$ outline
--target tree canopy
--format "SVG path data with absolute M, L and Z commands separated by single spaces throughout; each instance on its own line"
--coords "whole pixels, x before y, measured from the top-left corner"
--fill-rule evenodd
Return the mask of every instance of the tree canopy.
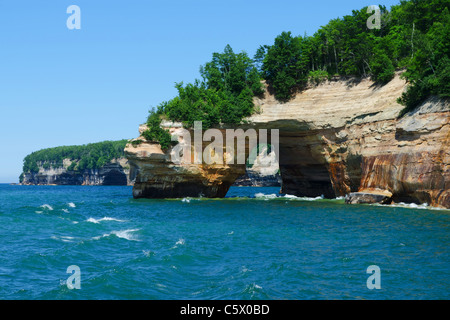
M 373 13 L 365 7 L 341 18 L 334 19 L 311 35 L 296 36 L 287 30 L 276 37 L 273 44 L 260 46 L 252 60 L 245 52 L 235 53 L 228 44 L 222 53 L 214 53 L 211 61 L 200 67 L 201 79 L 189 84 L 177 83 L 178 95 L 171 100 L 160 104 L 156 109 L 151 111 L 147 122 L 149 129 L 143 136 L 150 140 L 160 141 L 164 149 L 170 147 L 170 134 L 159 127 L 162 118 L 182 122 L 188 127 L 192 126 L 194 121 L 203 121 L 204 128 L 223 123 L 237 124 L 254 112 L 253 97 L 263 93 L 262 79 L 272 88 L 276 98 L 282 102 L 288 101 L 298 92 L 305 88 L 308 83 L 317 84 L 334 76 L 369 77 L 382 86 L 394 77 L 396 70 L 403 71 L 402 75 L 408 82 L 408 88 L 397 101 L 405 106 L 401 115 L 413 109 L 431 95 L 437 95 L 444 98 L 450 97 L 450 61 L 449 54 L 450 32 L 450 0 L 401 0 L 399 5 L 392 6 L 389 11 L 385 6 L 380 5 L 381 29 L 368 29 L 367 22 Z
M 170 145 L 170 136 L 166 130 L 160 128 L 161 119 L 183 122 L 186 127 L 192 127 L 195 121 L 203 121 L 203 129 L 222 123 L 236 124 L 241 122 L 243 118 L 252 115 L 254 108 L 253 97 L 264 93 L 260 75 L 252 59 L 245 52 L 234 53 L 231 46 L 227 45 L 222 53 L 214 53 L 211 61 L 200 67 L 200 72 L 202 79 L 185 85 L 181 82 L 176 84 L 178 95 L 171 100 L 160 104 L 155 110 L 151 110 L 147 121 L 148 129 L 143 135 L 147 140 L 160 142 L 163 149 L 167 149 Z
M 406 106 L 405 111 L 411 110 L 430 95 L 438 95 L 447 99 L 450 95 L 449 83 L 450 73 L 449 53 L 450 33 L 450 2 L 446 0 L 402 0 L 400 4 L 392 7 L 390 11 L 380 5 L 381 21 L 381 29 L 369 29 L 366 23 L 372 13 L 368 12 L 367 7 L 353 11 L 351 15 L 331 20 L 328 24 L 322 27 L 312 36 L 294 36 L 289 32 L 282 32 L 275 40 L 273 45 L 261 46 L 254 58 L 261 67 L 261 74 L 274 89 L 276 98 L 282 101 L 287 101 L 310 80 L 317 80 L 318 75 L 329 77 L 333 75 L 344 76 L 369 77 L 381 84 L 385 84 L 393 78 L 396 70 L 405 70 L 403 77 L 410 83 L 407 90 L 398 101 Z
M 86 169 L 97 169 L 102 167 L 114 159 L 124 157 L 124 148 L 128 141 L 129 140 L 121 140 L 119 141 L 107 141 L 78 146 L 64 146 L 40 150 L 32 153 L 24 158 L 23 173 L 36 173 L 39 171 L 39 167 L 43 167 L 44 169 L 55 168 L 59 168 L 63 167 L 63 161 L 66 159 L 73 161 L 68 168 L 69 171 L 82 171 Z

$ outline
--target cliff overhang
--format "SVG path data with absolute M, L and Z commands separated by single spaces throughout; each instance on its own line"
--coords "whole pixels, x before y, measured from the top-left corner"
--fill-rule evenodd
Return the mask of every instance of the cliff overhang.
M 264 97 L 254 99 L 261 112 L 251 117 L 243 128 L 266 129 L 279 129 L 279 148 L 278 157 L 282 182 L 282 193 L 314 197 L 323 195 L 328 198 L 365 193 L 367 201 L 427 203 L 431 206 L 450 208 L 450 110 L 448 100 L 431 97 L 414 111 L 398 118 L 403 107 L 396 102 L 407 86 L 398 73 L 393 80 L 384 86 L 378 86 L 368 79 L 356 81 L 329 81 L 315 87 L 308 88 L 288 103 L 280 103 L 267 91 Z M 140 146 L 127 145 L 125 153 L 136 175 L 136 183 L 133 193 L 135 197 L 164 198 L 192 196 L 223 197 L 236 178 L 245 173 L 245 166 L 239 165 L 231 166 L 225 165 L 209 166 L 201 165 L 179 166 L 170 161 L 170 150 L 163 152 L 159 146 L 140 137 Z M 391 196 L 378 198 L 372 190 L 379 190 Z M 171 132 L 179 131 L 179 126 L 172 126 Z

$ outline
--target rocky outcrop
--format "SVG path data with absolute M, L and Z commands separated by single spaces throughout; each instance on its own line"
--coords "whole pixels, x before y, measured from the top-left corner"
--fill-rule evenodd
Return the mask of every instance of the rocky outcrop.
M 371 192 L 359 192 L 347 194 L 345 198 L 345 202 L 348 204 L 376 204 L 374 203 L 383 204 L 388 204 L 392 202 L 392 195 L 390 192 L 384 191 L 377 191 L 375 190 Z
M 391 201 L 402 202 L 427 203 L 431 206 L 450 208 L 450 110 L 448 101 L 432 97 L 413 112 L 398 119 L 398 115 L 404 107 L 395 102 L 406 88 L 406 83 L 398 75 L 385 86 L 378 86 L 368 79 L 336 79 L 305 90 L 288 103 L 279 103 L 268 91 L 264 98 L 254 100 L 262 112 L 249 118 L 250 128 L 280 129 L 279 163 L 282 180 L 282 192 L 293 195 L 314 197 L 322 195 L 329 199 L 354 193 L 377 194 L 373 191 L 392 194 Z M 126 154 L 131 164 L 137 168 L 137 187 L 134 192 L 137 197 L 164 197 L 194 195 L 200 191 L 209 196 L 223 196 L 234 180 L 245 172 L 245 168 L 229 168 L 225 166 L 209 170 L 201 165 L 180 168 L 172 164 L 166 154 L 146 141 L 140 149 L 133 150 L 128 145 Z
M 173 149 L 168 150 L 164 152 L 161 148 L 159 144 L 150 142 L 141 137 L 130 142 L 125 149 L 125 154 L 129 161 L 131 168 L 131 174 L 136 177 L 133 192 L 133 198 L 169 198 L 200 197 L 217 198 L 224 197 L 237 178 L 245 174 L 246 165 L 217 165 L 195 164 L 191 160 L 184 163 L 177 164 L 171 161 Z M 178 135 L 181 128 L 179 124 L 169 124 L 165 125 L 170 129 L 172 135 Z M 141 133 L 147 128 L 143 124 L 139 129 Z M 179 141 L 182 146 L 185 142 L 180 135 Z M 223 154 L 226 158 L 226 149 Z M 193 158 L 193 151 L 191 155 Z
M 24 173 L 23 178 L 22 185 L 88 185 L 92 186 L 96 185 L 111 186 L 115 185 L 119 186 L 126 185 L 132 185 L 133 181 L 131 176 L 127 159 L 123 158 L 116 159 L 99 169 L 83 170 L 82 172 L 74 171 L 69 171 L 68 168 L 71 164 L 71 160 L 65 159 L 63 167 L 46 169 L 41 166 L 39 168 L 39 172 L 35 173 Z

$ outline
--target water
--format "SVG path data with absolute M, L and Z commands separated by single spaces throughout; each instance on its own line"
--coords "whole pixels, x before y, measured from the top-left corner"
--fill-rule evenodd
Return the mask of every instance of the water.
M 449 236 L 450 211 L 419 208 L 344 205 L 343 200 L 304 199 L 278 195 L 278 188 L 232 188 L 226 199 L 133 200 L 130 187 L 0 186 L 0 299 L 246 299 L 450 299 Z M 366 268 L 375 264 L 381 268 L 381 290 L 368 290 Z M 71 274 L 65 272 L 73 264 L 81 269 L 81 290 L 69 290 L 65 282 Z

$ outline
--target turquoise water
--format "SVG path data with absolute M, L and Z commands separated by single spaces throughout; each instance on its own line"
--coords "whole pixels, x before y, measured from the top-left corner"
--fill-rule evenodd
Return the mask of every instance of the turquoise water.
M 450 211 L 415 208 L 371 206 L 347 206 L 340 200 L 304 199 L 278 195 L 278 188 L 232 188 L 226 199 L 133 200 L 130 187 L 114 187 L 20 186 L 0 185 L 0 299 L 262 299 L 450 299 L 449 236 Z M 381 271 L 381 290 L 368 290 L 367 285 L 367 267 L 378 265 Z M 69 290 L 65 282 L 71 274 L 65 272 L 70 265 L 79 266 L 81 290 Z

